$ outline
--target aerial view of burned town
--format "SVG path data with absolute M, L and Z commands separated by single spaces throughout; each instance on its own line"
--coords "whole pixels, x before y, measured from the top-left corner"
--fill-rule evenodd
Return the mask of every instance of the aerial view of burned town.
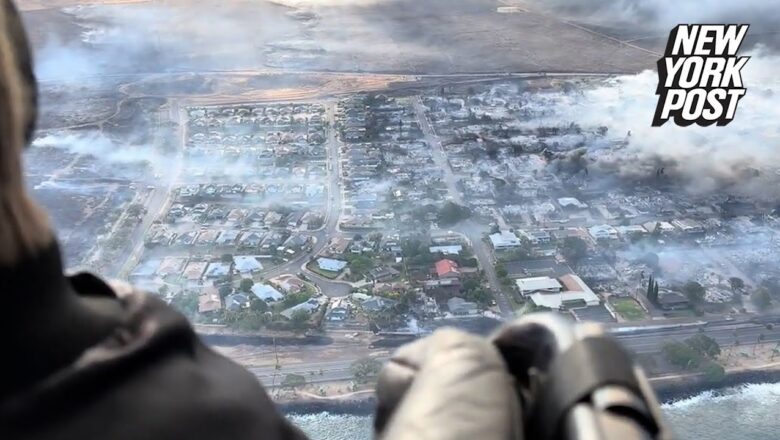
M 370 396 L 380 367 L 396 347 L 449 325 L 486 335 L 505 321 L 545 310 L 570 320 L 601 322 L 639 361 L 655 384 L 693 380 L 716 381 L 734 373 L 773 365 L 780 346 L 780 189 L 777 119 L 778 59 L 768 43 L 749 38 L 742 50 L 753 56 L 743 72 L 748 91 L 732 124 L 716 129 L 650 125 L 657 100 L 655 62 L 661 58 L 671 24 L 647 22 L 661 31 L 604 24 L 558 2 L 469 0 L 453 1 L 305 1 L 231 2 L 209 19 L 208 30 L 174 1 L 38 1 L 19 1 L 36 50 L 42 109 L 37 135 L 25 158 L 28 182 L 36 199 L 49 209 L 69 268 L 126 280 L 178 308 L 210 346 L 250 369 L 278 402 L 359 400 Z

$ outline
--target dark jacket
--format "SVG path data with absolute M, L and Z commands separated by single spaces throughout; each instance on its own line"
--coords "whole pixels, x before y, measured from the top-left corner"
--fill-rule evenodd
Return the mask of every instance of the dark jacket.
M 16 392 L 0 397 L 0 440 L 18 439 L 188 439 L 304 439 L 303 435 L 281 416 L 255 377 L 233 362 L 217 354 L 201 342 L 183 316 L 158 299 L 126 287 L 113 288 L 92 275 L 82 274 L 69 278 L 73 288 L 81 295 L 114 297 L 121 303 L 127 319 L 99 344 L 86 348 L 77 359 Z M 58 249 L 55 245 L 36 260 L 25 262 L 37 271 L 60 270 Z M 6 351 L 1 362 L 25 362 Z

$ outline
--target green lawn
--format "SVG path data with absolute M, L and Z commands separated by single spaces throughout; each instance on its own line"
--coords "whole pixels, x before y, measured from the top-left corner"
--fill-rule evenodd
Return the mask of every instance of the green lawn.
M 610 301 L 616 311 L 628 321 L 637 321 L 645 319 L 645 312 L 635 300 L 631 298 L 611 298 Z

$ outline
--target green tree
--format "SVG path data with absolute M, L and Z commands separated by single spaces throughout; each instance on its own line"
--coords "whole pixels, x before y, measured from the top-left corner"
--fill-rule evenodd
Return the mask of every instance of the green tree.
M 490 303 L 493 298 L 492 294 L 485 289 L 479 287 L 474 289 L 466 291 L 464 294 L 464 298 L 468 301 L 476 303 L 481 306 L 485 307 L 490 304 Z
M 308 312 L 304 310 L 296 310 L 292 315 L 290 319 L 293 331 L 297 333 L 301 333 L 308 329 L 310 316 Z
M 732 290 L 740 290 L 744 288 L 745 286 L 744 282 L 741 278 L 737 277 L 732 277 L 728 280 Z
M 225 298 L 233 292 L 233 288 L 229 285 L 224 285 L 218 288 L 220 297 L 224 300 Z
M 254 285 L 254 281 L 250 278 L 243 278 L 240 282 L 239 288 L 242 292 L 247 293 L 251 292 L 251 290 Z
M 759 288 L 751 294 L 750 299 L 754 306 L 758 309 L 763 311 L 769 308 L 771 304 L 771 298 L 767 289 L 763 288 Z
M 476 289 L 480 287 L 480 285 L 479 281 L 475 279 L 470 278 L 466 280 L 465 280 L 462 285 L 464 291 L 470 291 Z
M 564 240 L 561 248 L 561 252 L 568 261 L 575 263 L 587 256 L 588 250 L 588 246 L 585 241 L 578 237 L 566 237 Z
M 224 254 L 220 257 L 220 261 L 224 262 L 225 263 L 232 263 L 233 261 L 233 255 L 228 253 L 225 254 Z
M 364 357 L 353 362 L 350 368 L 354 378 L 358 382 L 365 383 L 372 379 L 377 377 L 382 367 L 381 362 L 373 358 L 368 357 Z
M 255 331 L 260 330 L 267 324 L 268 319 L 264 313 L 257 312 L 250 309 L 251 310 L 243 310 L 235 313 L 231 313 L 232 318 L 228 318 L 227 314 L 226 316 L 225 322 L 229 321 L 230 327 L 247 331 Z
M 250 310 L 257 313 L 263 313 L 267 312 L 269 308 L 267 303 L 261 299 L 257 298 L 255 298 L 250 301 Z
M 463 220 L 467 219 L 471 216 L 471 212 L 467 207 L 448 201 L 441 208 L 438 213 L 438 221 L 440 225 L 445 226 L 453 225 Z
M 311 295 L 305 292 L 296 292 L 298 293 L 293 293 L 286 295 L 282 301 L 282 306 L 285 308 L 289 308 L 297 305 L 309 300 L 311 297 Z
M 359 278 L 363 277 L 366 273 L 372 269 L 374 265 L 373 260 L 365 256 L 361 255 L 357 255 L 349 258 L 350 262 L 349 269 L 350 267 L 350 271 L 354 277 Z
M 710 381 L 718 381 L 722 380 L 725 376 L 725 370 L 722 366 L 717 363 L 713 362 L 709 362 L 701 369 L 707 379 Z
M 500 278 L 504 278 L 508 276 L 508 272 L 504 265 L 499 263 L 496 267 L 496 275 Z
M 701 364 L 703 357 L 698 352 L 688 345 L 680 342 L 675 341 L 666 343 L 662 348 L 662 351 L 668 361 L 674 365 L 688 370 L 697 368 Z
M 703 286 L 699 283 L 695 281 L 689 281 L 683 286 L 682 291 L 689 301 L 693 304 L 700 304 L 704 302 L 705 290 Z
M 647 291 L 646 295 L 649 301 L 654 304 L 658 305 L 658 285 L 657 281 L 655 281 L 654 277 L 650 276 L 648 283 Z
M 142 204 L 135 203 L 130 205 L 129 205 L 127 209 L 127 214 L 131 217 L 139 217 L 147 212 L 144 205 Z
M 192 317 L 196 315 L 198 311 L 198 295 L 194 293 L 181 293 L 173 297 L 171 301 L 171 305 L 173 306 L 183 314 L 188 317 Z
M 721 353 L 721 349 L 718 343 L 712 338 L 702 333 L 699 333 L 685 340 L 686 344 L 698 353 L 711 359 L 715 358 Z
M 283 380 L 281 384 L 284 387 L 289 388 L 293 390 L 297 388 L 302 387 L 306 384 L 306 380 L 305 376 L 297 374 L 287 374 Z

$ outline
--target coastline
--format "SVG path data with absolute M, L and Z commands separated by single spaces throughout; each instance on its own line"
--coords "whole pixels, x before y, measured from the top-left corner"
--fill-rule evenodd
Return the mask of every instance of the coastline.
M 658 399 L 661 404 L 669 404 L 695 396 L 708 391 L 715 391 L 752 384 L 771 383 L 780 383 L 780 367 L 773 365 L 772 368 L 749 369 L 729 372 L 722 379 L 715 381 L 704 380 L 701 375 L 695 374 L 679 375 L 672 377 L 663 377 L 651 378 L 651 383 Z M 338 415 L 373 416 L 376 403 L 376 398 L 371 394 L 361 398 L 343 399 L 302 399 L 275 403 L 279 411 L 286 415 L 304 415 L 321 413 L 325 412 Z
M 704 380 L 701 375 L 694 374 L 677 376 L 673 378 L 651 378 L 651 383 L 658 399 L 661 404 L 667 404 L 692 397 L 708 391 L 715 391 L 752 384 L 773 383 L 780 383 L 780 367 L 774 365 L 769 368 L 758 368 L 727 372 L 722 379 L 715 381 Z

